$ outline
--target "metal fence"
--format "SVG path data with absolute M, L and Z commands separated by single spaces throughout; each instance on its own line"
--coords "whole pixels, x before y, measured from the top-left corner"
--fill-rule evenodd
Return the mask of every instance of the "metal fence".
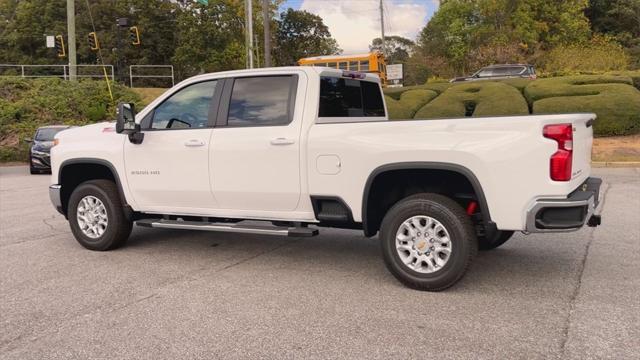
M 160 78 L 171 79 L 171 84 L 172 88 L 175 84 L 174 71 L 173 65 L 132 65 L 129 67 L 130 85 L 133 89 L 134 85 L 134 78 L 148 78 L 146 79 L 155 78 Z M 170 75 L 154 74 L 149 75 L 148 72 L 143 72 L 146 74 L 140 74 L 134 75 L 134 69 L 170 69 Z
M 68 81 L 69 77 L 69 65 L 33 65 L 11 64 L 0 64 L 0 76 L 18 76 L 24 78 L 62 78 Z M 103 65 L 77 65 L 76 64 L 77 78 L 104 78 L 104 74 L 102 70 Z M 115 81 L 114 65 L 104 65 L 107 70 L 107 75 L 112 79 L 110 80 Z M 91 73 L 86 70 L 94 70 L 94 69 L 99 71 Z

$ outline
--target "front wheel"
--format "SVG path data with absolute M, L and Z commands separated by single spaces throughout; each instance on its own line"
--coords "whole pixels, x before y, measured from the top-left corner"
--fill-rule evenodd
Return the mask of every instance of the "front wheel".
M 461 206 L 449 198 L 438 194 L 424 193 L 411 196 L 402 200 L 392 207 L 384 217 L 380 232 L 384 260 L 387 267 L 392 274 L 405 285 L 418 290 L 435 291 L 443 290 L 455 284 L 465 273 L 477 251 L 477 243 L 473 224 Z
M 132 229 L 132 222 L 126 219 L 117 187 L 111 180 L 91 180 L 80 184 L 72 193 L 69 200 L 67 215 L 73 235 L 79 243 L 87 249 L 100 251 L 111 250 L 125 243 Z

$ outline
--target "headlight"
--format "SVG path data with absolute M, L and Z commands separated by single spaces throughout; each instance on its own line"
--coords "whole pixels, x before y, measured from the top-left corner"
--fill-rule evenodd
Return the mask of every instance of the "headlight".
M 49 153 L 36 150 L 33 150 L 31 151 L 33 155 L 44 156 L 49 156 Z

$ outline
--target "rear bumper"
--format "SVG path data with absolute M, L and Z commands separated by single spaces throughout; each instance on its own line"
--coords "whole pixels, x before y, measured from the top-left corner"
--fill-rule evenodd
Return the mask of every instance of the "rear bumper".
M 53 205 L 59 213 L 64 215 L 61 199 L 61 185 L 55 184 L 49 186 L 49 193 L 50 199 Z
M 593 227 L 600 225 L 601 220 L 598 207 L 601 201 L 600 190 L 602 180 L 598 178 L 589 178 L 565 199 L 539 199 L 534 202 L 527 212 L 526 221 L 526 231 L 531 233 L 536 232 L 561 232 L 578 230 L 586 224 Z

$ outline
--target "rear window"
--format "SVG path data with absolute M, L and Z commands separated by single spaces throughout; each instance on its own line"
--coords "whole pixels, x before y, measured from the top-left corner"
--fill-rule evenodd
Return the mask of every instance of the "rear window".
M 372 82 L 333 77 L 321 77 L 319 117 L 385 117 L 384 105 L 380 89 L 378 84 Z

